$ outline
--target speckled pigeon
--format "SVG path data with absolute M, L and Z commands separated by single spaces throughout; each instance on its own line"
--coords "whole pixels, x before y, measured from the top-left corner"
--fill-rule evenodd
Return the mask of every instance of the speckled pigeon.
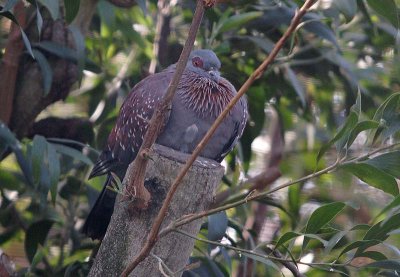
M 145 78 L 134 87 L 123 104 L 115 126 L 108 137 L 107 145 L 100 155 L 91 173 L 89 178 L 101 175 L 107 174 L 108 178 L 101 193 L 87 218 L 82 231 L 93 239 L 103 239 L 113 211 L 116 193 L 106 188 L 112 181 L 111 171 L 122 180 L 130 163 L 134 160 L 140 147 L 150 119 L 157 105 L 162 99 L 172 78 L 176 68 L 176 63 L 163 71 Z M 232 84 L 227 80 L 220 76 L 219 70 L 221 65 L 219 60 L 212 50 L 194 50 L 191 54 L 172 102 L 172 108 L 165 125 L 156 142 L 160 144 L 182 152 L 191 153 L 224 108 L 237 93 Z M 246 123 L 248 114 L 246 101 L 243 96 L 220 125 L 200 155 L 219 162 L 231 151 L 241 136 Z

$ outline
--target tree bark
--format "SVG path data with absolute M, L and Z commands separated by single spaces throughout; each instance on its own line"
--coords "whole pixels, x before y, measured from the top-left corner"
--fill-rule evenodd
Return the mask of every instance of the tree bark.
M 139 253 L 145 241 L 164 199 L 166 194 L 188 155 L 173 150 L 156 144 L 150 154 L 145 185 L 152 195 L 151 202 L 149 208 L 134 215 L 130 215 L 127 208 L 129 203 L 121 201 L 121 194 L 117 198 L 114 213 L 111 220 L 110 225 L 97 255 L 89 276 L 119 276 L 128 263 Z M 184 179 L 173 198 L 167 215 L 161 227 L 165 227 L 172 221 L 186 214 L 195 213 L 206 210 L 213 201 L 216 188 L 222 178 L 224 170 L 220 163 L 199 157 Z M 156 257 L 160 258 L 168 268 L 164 271 L 178 272 L 186 266 L 194 245 L 194 240 L 178 234 L 170 233 L 157 242 L 150 256 L 145 259 L 129 276 L 163 276 L 160 270 L 160 263 Z M 193 235 L 197 235 L 200 229 L 202 221 L 198 220 L 181 227 L 181 229 Z M 130 181 L 125 178 L 124 184 Z

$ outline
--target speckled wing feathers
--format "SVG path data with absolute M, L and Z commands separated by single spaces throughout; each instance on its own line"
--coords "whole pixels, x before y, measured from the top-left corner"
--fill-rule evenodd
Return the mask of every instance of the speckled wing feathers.
M 125 101 L 121 108 L 120 113 L 115 126 L 110 133 L 107 143 L 107 147 L 103 150 L 90 175 L 90 178 L 108 173 L 118 166 L 117 175 L 122 179 L 128 166 L 134 159 L 141 145 L 150 120 L 157 105 L 161 100 L 171 79 L 172 75 L 170 71 L 165 71 L 158 74 L 147 77 L 136 85 Z

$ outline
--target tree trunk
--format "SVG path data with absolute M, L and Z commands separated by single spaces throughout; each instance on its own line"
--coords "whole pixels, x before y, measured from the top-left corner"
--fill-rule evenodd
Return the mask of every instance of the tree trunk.
M 162 146 L 156 145 L 150 156 L 149 165 L 146 174 L 146 187 L 152 195 L 152 199 L 148 209 L 132 216 L 127 209 L 128 203 L 121 201 L 120 194 L 117 198 L 114 212 L 107 232 L 97 255 L 89 276 L 118 276 L 132 259 L 139 253 L 145 241 L 169 188 L 182 166 L 188 155 L 173 150 Z M 216 188 L 223 175 L 223 168 L 219 163 L 199 157 L 186 176 L 175 194 L 166 217 L 163 223 L 162 228 L 167 226 L 170 222 L 184 215 L 206 210 L 213 201 Z M 176 272 L 184 268 L 187 264 L 194 245 L 194 240 L 176 233 L 170 233 L 157 242 L 150 256 L 148 257 L 132 272 L 130 276 L 163 276 L 160 271 L 160 266 L 157 257 L 161 259 L 171 271 Z M 181 227 L 184 231 L 193 235 L 197 235 L 200 229 L 202 221 L 198 220 Z

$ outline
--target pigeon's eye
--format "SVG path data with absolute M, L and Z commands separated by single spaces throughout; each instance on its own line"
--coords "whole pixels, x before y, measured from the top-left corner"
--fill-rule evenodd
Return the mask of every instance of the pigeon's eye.
M 203 68 L 203 60 L 199 57 L 194 57 L 192 60 L 192 62 L 193 66 L 201 68 Z

